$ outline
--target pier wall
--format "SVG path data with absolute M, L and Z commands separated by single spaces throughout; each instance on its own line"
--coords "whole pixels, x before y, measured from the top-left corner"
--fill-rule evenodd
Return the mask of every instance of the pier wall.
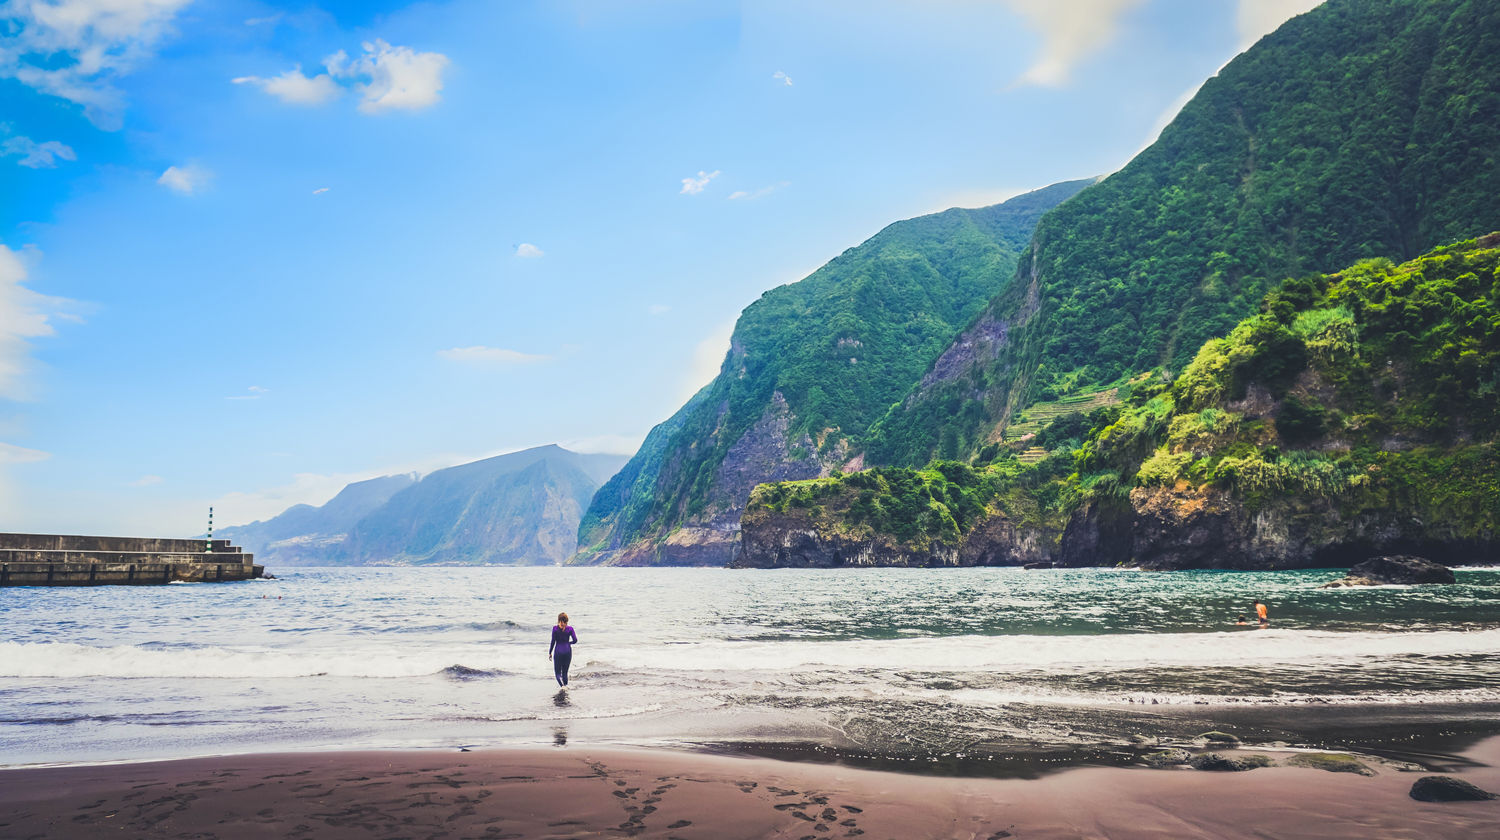
M 22 534 L 0 534 L 0 586 L 64 586 L 165 584 L 176 581 L 191 582 L 236 581 L 264 577 L 264 567 L 253 563 L 253 556 L 224 540 L 214 540 L 211 551 L 205 551 L 205 540 Z

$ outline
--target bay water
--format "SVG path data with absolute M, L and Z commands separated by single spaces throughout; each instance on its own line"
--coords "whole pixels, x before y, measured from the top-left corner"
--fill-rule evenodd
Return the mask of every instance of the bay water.
M 1187 737 L 1202 727 L 1234 725 L 1251 741 L 1324 742 L 1380 722 L 1389 738 L 1417 729 L 1500 726 L 1500 569 L 1460 569 L 1454 586 L 1319 589 L 1336 571 L 1149 573 L 1119 570 L 919 569 L 783 570 L 559 568 L 286 568 L 273 581 L 134 587 L 0 589 L 0 767 L 304 749 L 593 744 L 662 745 L 935 764 L 1021 755 L 1094 756 Z M 549 629 L 564 609 L 578 632 L 569 690 L 558 690 L 547 657 Z M 1269 604 L 1271 627 L 1256 627 L 1251 602 Z

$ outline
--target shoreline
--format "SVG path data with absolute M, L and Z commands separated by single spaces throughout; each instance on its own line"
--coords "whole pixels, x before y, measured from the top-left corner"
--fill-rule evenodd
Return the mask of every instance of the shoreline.
M 1079 766 L 1033 779 L 922 775 L 748 756 L 613 747 L 534 748 L 286 752 L 129 763 L 0 769 L 0 836 L 203 838 L 302 837 L 316 838 L 437 837 L 552 838 L 603 836 L 681 838 L 972 838 L 1155 837 L 1210 838 L 1471 837 L 1500 832 L 1500 802 L 1418 803 L 1406 794 L 1421 773 L 1372 764 L 1369 775 L 1278 765 L 1241 772 Z M 1500 790 L 1500 735 L 1469 745 L 1453 774 L 1490 791 Z M 1251 756 L 1255 749 L 1225 751 L 1226 755 Z

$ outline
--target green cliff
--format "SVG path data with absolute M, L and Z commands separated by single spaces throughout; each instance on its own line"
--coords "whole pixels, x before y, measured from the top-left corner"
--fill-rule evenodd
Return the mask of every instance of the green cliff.
M 1500 233 L 1395 264 L 1385 259 L 1362 260 L 1341 273 L 1290 279 L 1264 297 L 1259 312 L 1201 347 L 1178 378 L 1142 377 L 1126 385 L 1122 403 L 1057 417 L 1033 441 L 989 448 L 976 463 L 936 462 L 925 469 L 883 468 L 820 480 L 767 484 L 756 489 L 744 517 L 740 565 L 772 566 L 1045 564 L 1050 565 L 1137 565 L 1155 568 L 1287 568 L 1341 565 L 1383 552 L 1415 552 L 1447 563 L 1500 561 Z M 1040 459 L 1020 459 L 1022 447 L 1043 450 Z
M 872 464 L 920 465 L 932 458 L 969 458 L 989 444 L 1036 428 L 1024 409 L 1062 399 L 1108 403 L 1113 389 L 1144 371 L 1180 372 L 1207 338 L 1222 334 L 1253 310 L 1265 292 L 1284 277 L 1334 270 L 1366 257 L 1412 258 L 1436 246 L 1500 229 L 1500 54 L 1500 6 L 1478 0 L 1331 0 L 1264 38 L 1207 82 L 1154 143 L 1123 168 L 1042 219 L 1013 284 L 1009 283 L 868 436 L 867 459 Z

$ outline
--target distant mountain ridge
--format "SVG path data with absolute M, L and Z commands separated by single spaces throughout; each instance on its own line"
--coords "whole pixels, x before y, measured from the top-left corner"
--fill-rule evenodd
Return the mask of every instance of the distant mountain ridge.
M 438 470 L 420 478 L 413 474 L 387 476 L 350 484 L 324 506 L 297 505 L 269 520 L 224 529 L 218 533 L 255 553 L 259 561 L 292 565 L 540 565 L 560 563 L 574 552 L 578 523 L 594 492 L 627 461 L 626 456 L 574 453 L 553 444 Z

